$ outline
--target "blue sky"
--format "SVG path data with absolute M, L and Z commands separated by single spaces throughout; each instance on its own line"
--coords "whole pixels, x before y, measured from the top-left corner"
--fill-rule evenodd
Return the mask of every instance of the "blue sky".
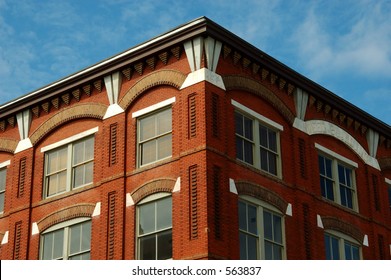
M 391 0 L 326 0 L 322 1 L 286 0 L 219 0 L 197 1 L 145 0 L 141 1 L 127 0 L 64 0 L 60 1 L 46 0 L 0 0 L 0 105 L 28 93 L 141 43 L 200 16 L 206 16 L 293 69 L 343 98 L 389 125 L 391 125 Z

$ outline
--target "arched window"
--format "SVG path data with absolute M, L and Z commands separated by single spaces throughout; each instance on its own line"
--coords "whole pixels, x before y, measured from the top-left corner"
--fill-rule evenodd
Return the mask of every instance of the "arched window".
M 326 260 L 357 260 L 361 259 L 361 247 L 359 243 L 354 239 L 347 235 L 333 230 L 327 230 L 324 235 L 326 256 Z
M 90 260 L 91 236 L 91 220 L 88 218 L 78 218 L 57 224 L 47 229 L 41 234 L 40 245 L 40 259 L 45 260 Z
M 172 259 L 172 196 L 168 193 L 156 193 L 145 198 L 137 204 L 136 218 L 137 222 L 137 259 L 146 260 L 155 260 Z
M 240 251 L 240 259 L 265 259 L 269 260 L 276 259 L 285 259 L 285 248 L 284 225 L 284 218 L 281 212 L 276 208 L 264 202 L 249 196 L 240 196 L 238 208 L 239 210 L 239 229 Z

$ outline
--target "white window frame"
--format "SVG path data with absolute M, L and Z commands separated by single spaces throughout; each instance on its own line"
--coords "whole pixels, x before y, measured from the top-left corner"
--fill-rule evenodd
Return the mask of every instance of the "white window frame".
M 161 161 L 172 157 L 172 153 L 171 151 L 171 155 L 154 161 L 143 164 L 141 162 L 141 155 L 140 132 L 140 121 L 144 118 L 160 112 L 170 108 L 171 110 L 171 120 L 172 118 L 172 104 L 175 103 L 176 99 L 177 98 L 173 97 L 155 104 L 145 108 L 132 113 L 132 118 L 136 118 L 137 120 L 137 131 L 136 135 L 137 135 L 136 151 L 137 163 L 137 167 L 139 168 L 154 164 Z M 171 130 L 168 134 L 171 133 L 172 136 L 172 127 Z M 171 141 L 171 143 L 171 149 L 173 146 Z
M 5 183 L 4 190 L 0 190 L 0 195 L 2 195 L 4 196 L 3 203 L 3 209 L 0 209 L 0 214 L 2 214 L 4 212 L 5 202 L 6 183 L 7 179 L 7 168 L 10 164 L 10 160 L 0 163 L 0 170 L 5 170 L 5 177 L 4 179 Z
M 280 133 L 284 130 L 283 126 L 272 120 L 264 116 L 263 116 L 249 108 L 232 99 L 231 102 L 235 109 L 235 111 L 252 120 L 253 130 L 253 156 L 253 164 L 248 163 L 237 158 L 237 160 L 246 164 L 254 167 L 261 171 L 276 177 L 282 178 L 282 159 L 280 139 Z M 261 162 L 259 149 L 260 149 L 259 127 L 260 125 L 265 127 L 275 132 L 276 136 L 276 174 L 271 173 L 261 168 Z M 236 143 L 236 137 L 235 140 Z
M 43 237 L 44 235 L 55 231 L 60 229 L 64 229 L 63 246 L 63 254 L 62 259 L 66 261 L 69 257 L 69 228 L 74 225 L 90 221 L 91 223 L 90 247 L 89 252 L 91 252 L 91 246 L 92 226 L 92 222 L 91 218 L 83 217 L 80 218 L 77 218 L 56 224 L 42 232 L 40 235 L 40 253 L 39 257 L 42 261 L 43 256 L 44 242 L 43 243 L 44 238 Z
M 281 220 L 282 247 L 282 260 L 286 260 L 286 249 L 285 218 L 284 214 L 275 207 L 263 201 L 253 197 L 246 195 L 240 195 L 238 200 L 238 204 L 241 201 L 245 203 L 250 204 L 256 207 L 257 211 L 256 216 L 257 214 L 257 231 L 258 233 L 257 238 L 258 242 L 257 249 L 257 259 L 265 260 L 265 249 L 264 245 L 265 241 L 264 230 L 263 212 L 265 210 L 274 214 L 280 216 Z M 242 231 L 239 227 L 239 233 Z M 238 217 L 239 220 L 239 214 Z
M 334 200 L 329 199 L 325 197 L 324 198 L 328 200 L 338 204 L 347 209 L 353 210 L 354 211 L 359 212 L 358 198 L 356 178 L 356 170 L 359 164 L 343 156 L 338 154 L 331 150 L 315 142 L 315 147 L 318 151 L 317 157 L 321 156 L 326 158 L 332 161 L 332 178 L 333 184 Z M 346 206 L 341 203 L 340 189 L 340 185 L 338 167 L 340 165 L 343 167 L 351 170 L 352 196 L 352 208 Z
M 139 241 L 140 237 L 139 226 L 140 219 L 139 214 L 140 211 L 138 207 L 148 203 L 169 197 L 173 198 L 171 193 L 160 192 L 148 196 L 137 203 L 136 208 L 136 236 L 135 240 L 136 248 L 136 259 L 140 260 L 140 243 Z M 172 225 L 171 223 L 171 227 L 159 230 L 159 232 L 168 230 L 171 228 L 171 232 L 173 229 Z M 153 233 L 149 233 L 149 235 L 153 235 L 157 233 L 155 232 Z M 173 217 L 172 213 L 171 211 L 172 219 Z
M 95 139 L 94 134 L 99 131 L 99 127 L 96 127 L 72 136 L 52 144 L 46 146 L 41 148 L 41 152 L 44 153 L 44 163 L 43 194 L 43 198 L 50 198 L 71 191 L 71 190 L 81 188 L 93 184 L 93 182 L 90 182 L 83 185 L 78 186 L 74 188 L 72 187 L 73 183 L 72 181 L 73 157 L 72 158 L 73 152 L 73 145 L 78 142 L 90 137 L 94 137 L 94 151 L 95 149 Z M 55 150 L 60 148 L 64 148 L 67 147 L 67 164 L 66 168 L 67 172 L 66 177 L 66 187 L 64 191 L 56 193 L 52 195 L 47 195 L 48 190 L 47 179 L 48 175 L 47 174 L 48 154 L 55 151 Z M 95 162 L 95 156 L 92 160 L 92 162 Z
M 362 260 L 362 245 L 356 240 L 349 236 L 338 231 L 332 230 L 327 230 L 324 232 L 324 236 L 327 235 L 334 237 L 334 238 L 338 239 L 338 244 L 339 254 L 340 260 L 346 260 L 345 250 L 344 246 L 346 242 L 359 248 L 359 259 Z M 325 252 L 328 250 L 325 246 Z M 325 245 L 326 247 L 325 241 L 324 242 L 324 247 Z

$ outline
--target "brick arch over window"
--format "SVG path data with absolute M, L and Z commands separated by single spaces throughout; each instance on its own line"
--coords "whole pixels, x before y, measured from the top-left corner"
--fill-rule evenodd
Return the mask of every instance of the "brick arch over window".
M 236 187 L 239 195 L 248 195 L 268 203 L 274 206 L 283 213 L 285 213 L 288 205 L 288 203 L 284 200 L 277 194 L 268 189 L 253 183 L 241 181 L 237 181 L 239 182 L 235 182 Z
M 37 144 L 42 138 L 54 129 L 63 124 L 71 120 L 82 118 L 89 118 L 102 119 L 107 109 L 106 105 L 95 103 L 85 103 L 83 104 L 78 104 L 71 107 L 65 108 L 64 110 L 60 111 L 51 117 L 37 128 L 29 137 L 33 145 Z
M 371 157 L 360 143 L 350 134 L 346 131 L 340 127 L 334 124 L 327 121 L 321 120 L 311 120 L 303 122 L 303 127 L 300 129 L 305 132 L 309 135 L 317 135 L 315 134 L 327 135 L 336 139 L 342 142 L 354 152 L 367 164 L 379 170 L 380 170 L 379 162 L 375 158 Z
M 293 124 L 295 119 L 295 115 L 291 111 L 276 95 L 261 84 L 257 81 L 243 76 L 237 75 L 229 75 L 223 77 L 224 84 L 227 91 L 232 90 L 243 90 L 254 94 L 260 97 L 270 103 L 274 108 L 278 110 L 283 117 L 291 124 Z
M 38 229 L 41 232 L 56 224 L 69 220 L 76 218 L 83 217 L 91 217 L 95 207 L 95 204 L 77 204 L 51 213 L 44 217 L 44 218 L 37 222 Z
M 18 141 L 16 140 L 5 138 L 0 138 L 0 152 L 6 152 L 11 153 L 13 154 L 18 144 Z
M 128 90 L 120 101 L 119 104 L 125 111 L 133 101 L 141 94 L 147 90 L 155 86 L 162 85 L 168 85 L 179 89 L 182 85 L 186 78 L 186 75 L 178 71 L 172 70 L 161 70 L 152 73 L 144 77 L 137 82 Z
M 176 180 L 172 179 L 158 179 L 147 183 L 136 189 L 131 195 L 134 202 L 136 204 L 144 198 L 152 194 L 162 192 L 167 192 L 171 193 L 174 188 Z
M 349 236 L 355 239 L 356 240 L 361 244 L 362 244 L 364 237 L 364 235 L 359 228 L 346 222 L 334 217 L 321 217 L 323 225 L 324 230 L 334 230 L 340 232 Z

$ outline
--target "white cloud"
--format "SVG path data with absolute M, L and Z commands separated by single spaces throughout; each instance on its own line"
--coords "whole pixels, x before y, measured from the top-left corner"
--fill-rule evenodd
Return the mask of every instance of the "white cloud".
M 378 3 L 369 7 L 366 2 L 357 2 L 350 12 L 344 12 L 341 16 L 350 16 L 351 27 L 339 26 L 340 30 L 329 28 L 321 10 L 315 6 L 311 8 L 293 36 L 293 40 L 297 46 L 296 50 L 299 55 L 299 59 L 304 62 L 304 66 L 315 76 L 320 76 L 332 74 L 332 71 L 343 72 L 348 72 L 352 75 L 367 75 L 371 77 L 391 77 L 391 36 L 391 19 L 389 15 L 391 12 L 390 6 L 383 2 Z

